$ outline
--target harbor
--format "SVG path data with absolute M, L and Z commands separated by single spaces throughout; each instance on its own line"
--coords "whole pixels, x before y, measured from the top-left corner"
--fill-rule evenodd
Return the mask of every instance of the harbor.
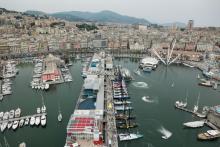
M 118 141 L 118 146 L 121 147 L 125 146 L 132 147 L 136 145 L 143 146 L 151 145 L 159 147 L 163 145 L 172 146 L 181 145 L 206 147 L 211 144 L 208 142 L 201 142 L 196 139 L 199 132 L 205 132 L 205 129 L 210 129 L 208 126 L 198 132 L 191 129 L 182 129 L 182 123 L 189 121 L 194 121 L 192 114 L 183 112 L 175 109 L 174 106 L 175 101 L 180 99 L 176 97 L 185 97 L 185 86 L 194 90 L 189 90 L 188 107 L 192 109 L 197 100 L 198 92 L 201 92 L 200 105 L 204 105 L 213 106 L 219 103 L 218 97 L 219 93 L 219 89 L 215 90 L 204 87 L 198 86 L 197 75 L 202 73 L 199 70 L 176 65 L 169 66 L 166 72 L 164 65 L 159 65 L 156 70 L 150 73 L 147 73 L 140 71 L 140 75 L 133 73 L 139 64 L 139 60 L 131 60 L 128 58 L 118 58 L 113 61 L 115 65 L 120 65 L 130 70 L 134 79 L 127 85 L 127 89 L 132 102 L 136 118 L 139 127 L 138 130 L 145 136 L 141 139 L 128 142 L 122 142 Z M 22 112 L 23 117 L 36 113 L 35 107 L 42 105 L 41 94 L 42 92 L 47 108 L 47 125 L 45 128 L 41 127 L 24 127 L 21 129 L 17 129 L 16 132 L 12 131 L 6 131 L 4 134 L 0 133 L 1 137 L 6 136 L 8 143 L 12 146 L 18 146 L 17 142 L 21 142 L 25 141 L 27 145 L 34 146 L 52 146 L 56 147 L 63 146 L 66 140 L 66 129 L 69 119 L 75 108 L 83 83 L 81 72 L 83 64 L 81 60 L 72 60 L 73 64 L 70 69 L 74 81 L 69 83 L 59 84 L 54 87 L 53 86 L 47 91 L 37 91 L 32 89 L 29 84 L 32 79 L 32 75 L 31 74 L 34 68 L 33 64 L 27 63 L 18 65 L 19 73 L 12 83 L 13 94 L 5 97 L 6 99 L 0 103 L 1 111 L 7 111 L 14 107 L 19 107 L 26 111 Z M 171 138 L 167 140 L 162 139 L 161 134 L 156 131 L 162 126 L 171 131 L 173 134 Z M 63 119 L 60 124 L 57 120 L 58 109 L 57 103 L 59 103 L 62 111 Z M 39 142 L 39 139 L 43 139 L 47 136 L 45 132 L 49 132 L 51 140 L 50 139 L 43 142 Z M 138 87 L 137 82 L 145 82 L 148 86 L 148 88 Z M 142 100 L 142 96 L 149 96 L 151 101 L 146 102 Z M 218 139 L 217 141 L 212 143 L 212 147 L 218 147 L 219 141 Z M 181 72 L 185 72 L 188 78 L 187 80 L 181 76 Z M 28 135 L 30 134 L 34 136 L 32 140 L 28 140 Z M 174 80 L 175 85 L 173 88 L 170 86 Z M 137 132 L 137 128 L 134 128 L 133 132 Z M 182 142 L 189 139 L 188 143 Z M 26 92 L 25 97 L 23 94 L 24 90 Z M 157 91 L 162 88 L 166 88 L 163 90 Z M 180 137 L 182 141 L 177 141 Z M 105 137 L 106 143 L 109 143 Z M 156 81 L 159 79 L 161 80 L 160 82 Z M 24 85 L 22 89 L 20 85 Z M 31 99 L 32 103 L 28 103 Z M 172 121 L 174 117 L 176 121 Z M 113 144 L 113 140 L 109 141 Z

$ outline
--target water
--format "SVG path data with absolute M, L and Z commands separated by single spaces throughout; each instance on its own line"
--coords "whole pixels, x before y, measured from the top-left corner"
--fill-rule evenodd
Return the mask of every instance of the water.
M 188 113 L 178 110 L 174 108 L 174 104 L 176 100 L 185 100 L 186 95 L 186 91 L 188 91 L 188 106 L 186 107 L 193 109 L 193 107 L 197 101 L 198 94 L 200 91 L 199 111 L 202 111 L 202 106 L 211 106 L 220 104 L 219 94 L 220 90 L 213 90 L 212 88 L 202 87 L 197 85 L 198 80 L 196 75 L 200 74 L 201 76 L 201 71 L 197 70 L 197 69 L 174 65 L 167 67 L 161 64 L 156 70 L 149 73 L 141 72 L 141 75 L 138 75 L 133 72 L 137 68 L 138 64 L 138 60 L 130 59 L 127 58 L 123 59 L 118 58 L 115 62 L 115 64 L 119 64 L 123 67 L 128 68 L 132 74 L 135 80 L 130 82 L 128 85 L 128 91 L 131 98 L 130 100 L 133 102 L 134 112 L 133 112 L 136 116 L 136 120 L 139 125 L 138 131 L 145 136 L 138 140 L 133 141 L 129 142 L 119 142 L 120 147 L 132 147 L 136 146 L 141 147 L 187 147 L 219 147 L 220 143 L 220 140 L 207 142 L 202 142 L 197 140 L 197 134 L 207 130 L 211 128 L 206 127 L 195 129 L 190 129 L 184 128 L 182 124 L 185 122 L 196 120 L 196 117 Z M 172 133 L 172 135 L 169 139 L 165 140 L 161 138 L 162 134 L 157 130 L 162 128 Z M 148 84 L 148 88 L 137 88 L 132 84 L 136 82 L 143 82 Z M 174 87 L 171 87 L 172 83 L 176 83 Z M 138 130 L 135 128 L 134 132 Z M 144 95 L 145 96 L 144 100 L 143 99 Z M 150 102 L 154 101 L 154 103 Z M 146 100 L 147 102 L 143 101 Z
M 192 108 L 196 103 L 199 91 L 200 93 L 200 97 L 199 106 L 212 106 L 220 103 L 219 94 L 220 96 L 219 89 L 215 90 L 208 88 L 197 86 L 197 76 L 201 72 L 191 68 L 176 66 L 171 66 L 167 68 L 161 64 L 155 71 L 148 73 L 141 72 L 140 76 L 131 71 L 137 70 L 138 62 L 132 59 L 116 59 L 115 63 L 120 64 L 129 69 L 135 80 L 128 84 L 128 90 L 134 109 L 134 113 L 137 117 L 136 120 L 139 125 L 138 131 L 145 136 L 138 140 L 127 142 L 120 142 L 119 147 L 132 147 L 136 146 L 141 147 L 178 147 L 219 147 L 220 141 L 203 142 L 197 141 L 197 134 L 210 128 L 205 127 L 197 129 L 184 129 L 182 124 L 185 122 L 192 121 L 196 119 L 195 117 L 185 112 L 183 112 L 174 108 L 174 102 L 177 100 L 184 100 L 188 89 L 188 107 Z M 76 61 L 70 68 L 73 78 L 73 82 L 69 83 L 60 84 L 53 87 L 48 91 L 42 93 L 44 97 L 48 113 L 46 128 L 38 127 L 25 127 L 17 129 L 16 132 L 7 129 L 4 134 L 0 133 L 0 141 L 3 145 L 3 136 L 5 136 L 11 147 L 17 147 L 20 142 L 26 142 L 27 146 L 34 147 L 63 147 L 65 142 L 66 132 L 66 128 L 69 118 L 73 111 L 80 92 L 83 81 L 81 77 L 81 61 Z M 0 104 L 0 111 L 4 111 L 20 107 L 22 110 L 22 115 L 26 115 L 36 113 L 36 108 L 41 106 L 41 91 L 32 90 L 29 84 L 32 78 L 33 65 L 29 64 L 24 64 L 19 66 L 20 72 L 18 76 L 13 81 L 13 95 L 6 97 Z M 163 127 L 173 133 L 169 139 L 165 140 L 161 138 L 162 134 L 157 130 Z M 142 82 L 146 83 L 148 88 L 142 88 L 134 86 L 134 82 Z M 59 104 L 63 117 L 63 119 L 61 123 L 57 121 L 58 111 L 59 111 L 58 106 Z M 149 100 L 157 101 L 153 103 L 145 102 L 141 99 L 145 96 L 149 96 Z M 174 81 L 175 87 L 170 87 Z M 202 108 L 200 107 L 200 112 Z

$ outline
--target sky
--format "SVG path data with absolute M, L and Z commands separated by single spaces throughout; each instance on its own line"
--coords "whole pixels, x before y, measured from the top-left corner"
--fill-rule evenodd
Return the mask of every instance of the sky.
M 98 12 L 104 10 L 109 10 L 125 15 L 141 18 L 148 20 L 153 23 L 164 24 L 162 23 L 179 22 L 187 23 L 189 19 L 194 19 L 195 26 L 215 26 L 220 27 L 220 0 L 0 0 L 0 7 L 12 10 L 21 11 L 32 10 L 36 10 L 43 11 L 49 13 L 65 11 L 81 11 Z

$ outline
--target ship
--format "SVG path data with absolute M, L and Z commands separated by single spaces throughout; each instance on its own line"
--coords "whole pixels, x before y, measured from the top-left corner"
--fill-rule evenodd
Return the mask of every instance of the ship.
M 201 140 L 213 140 L 219 137 L 220 137 L 220 131 L 218 130 L 209 130 L 206 132 L 198 134 L 198 139 Z

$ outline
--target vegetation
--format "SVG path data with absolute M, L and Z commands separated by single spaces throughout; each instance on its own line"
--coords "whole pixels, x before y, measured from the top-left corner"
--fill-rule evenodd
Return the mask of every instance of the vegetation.
M 81 30 L 85 30 L 86 28 L 87 31 L 96 30 L 98 29 L 97 26 L 93 25 L 95 24 L 90 25 L 85 23 L 83 24 L 76 24 L 76 27 L 80 29 Z

